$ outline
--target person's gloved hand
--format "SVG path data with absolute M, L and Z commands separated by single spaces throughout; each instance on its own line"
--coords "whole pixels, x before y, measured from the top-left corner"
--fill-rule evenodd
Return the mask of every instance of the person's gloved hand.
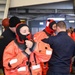
M 31 53 L 30 49 L 28 48 L 26 48 L 25 51 L 29 56 Z
M 28 40 L 25 40 L 25 41 L 27 48 L 32 48 L 33 44 L 33 42 Z
M 29 48 L 31 52 L 33 51 L 36 44 L 35 42 L 29 40 L 25 40 L 25 41 L 27 48 Z

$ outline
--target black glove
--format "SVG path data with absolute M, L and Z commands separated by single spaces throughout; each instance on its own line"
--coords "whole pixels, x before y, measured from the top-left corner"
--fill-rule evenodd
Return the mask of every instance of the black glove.
M 33 41 L 33 45 L 31 49 L 30 47 L 30 51 L 33 52 L 35 48 L 36 44 L 33 40 L 32 43 Z

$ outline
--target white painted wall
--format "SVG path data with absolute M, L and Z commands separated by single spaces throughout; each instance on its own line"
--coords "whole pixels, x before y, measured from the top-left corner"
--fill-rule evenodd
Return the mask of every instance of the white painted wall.
M 55 2 L 68 1 L 66 0 L 11 0 L 10 4 L 10 8 L 14 7 L 27 6 L 40 4 L 52 3 Z

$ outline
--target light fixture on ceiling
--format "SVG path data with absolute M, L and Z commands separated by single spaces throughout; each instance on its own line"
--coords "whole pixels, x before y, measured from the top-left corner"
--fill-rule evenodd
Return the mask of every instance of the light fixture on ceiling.
M 44 25 L 44 23 L 43 22 L 39 22 L 40 25 Z
M 69 23 L 74 23 L 75 21 L 73 20 L 69 20 Z
M 50 19 L 52 19 L 56 21 L 64 21 L 66 19 L 64 18 L 47 18 L 47 20 Z

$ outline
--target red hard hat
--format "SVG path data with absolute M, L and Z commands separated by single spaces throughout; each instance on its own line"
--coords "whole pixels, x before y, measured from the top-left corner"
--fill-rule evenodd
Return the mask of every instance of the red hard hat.
M 9 25 L 9 20 L 10 19 L 6 18 L 2 20 L 2 24 L 4 27 L 8 27 Z

